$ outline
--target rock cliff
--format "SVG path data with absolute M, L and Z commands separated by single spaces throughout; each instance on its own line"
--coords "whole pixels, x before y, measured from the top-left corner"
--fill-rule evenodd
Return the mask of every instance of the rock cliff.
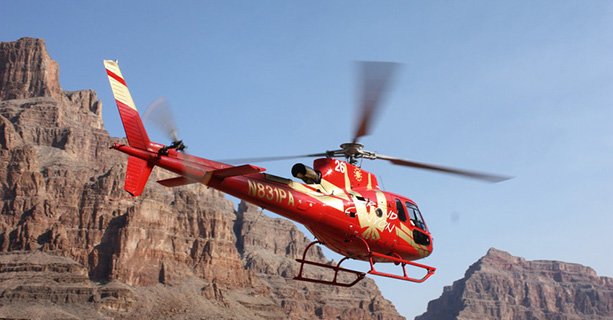
M 396 319 L 401 318 L 389 301 L 385 300 L 372 280 L 364 281 L 354 288 L 342 289 L 291 280 L 298 265 L 293 261 L 308 241 L 290 222 L 259 215 L 255 209 L 244 203 L 238 209 L 222 194 L 198 185 L 167 189 L 153 182 L 166 173 L 157 171 L 141 197 L 133 198 L 123 191 L 126 156 L 108 149 L 114 140 L 104 129 L 101 116 L 102 105 L 92 90 L 62 91 L 58 79 L 58 65 L 48 56 L 43 40 L 24 38 L 14 42 L 0 43 L 0 162 L 0 290 L 0 318 L 73 318 L 200 319 L 204 318 L 303 319 Z M 319 251 L 312 254 L 323 262 L 327 260 Z
M 43 39 L 23 38 L 16 42 L 4 42 L 0 43 L 0 50 L 3 54 L 0 58 L 0 82 L 2 85 L 0 88 L 0 96 L 3 99 L 19 99 L 48 96 L 58 98 L 62 95 L 61 89 L 59 83 L 59 69 L 58 64 L 49 57 Z
M 515 257 L 503 251 L 490 249 L 487 254 L 469 268 L 464 278 L 454 282 L 452 286 L 444 288 L 442 296 L 428 304 L 428 311 L 415 320 L 476 319 L 558 319 L 562 320 L 581 319 L 613 319 L 613 278 L 599 277 L 593 269 L 581 265 L 554 261 L 527 261 L 523 258 Z

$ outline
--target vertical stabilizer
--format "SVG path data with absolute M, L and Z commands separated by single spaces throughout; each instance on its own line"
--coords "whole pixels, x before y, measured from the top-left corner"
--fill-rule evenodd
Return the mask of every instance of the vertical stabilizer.
M 146 150 L 149 146 L 150 141 L 134 102 L 132 99 L 130 92 L 118 66 L 118 62 L 114 60 L 104 60 L 104 64 L 112 90 L 121 118 L 129 145 L 135 148 Z
M 139 196 L 143 191 L 147 181 L 154 166 L 148 164 L 145 160 L 135 157 L 129 155 L 124 189 L 133 196 Z

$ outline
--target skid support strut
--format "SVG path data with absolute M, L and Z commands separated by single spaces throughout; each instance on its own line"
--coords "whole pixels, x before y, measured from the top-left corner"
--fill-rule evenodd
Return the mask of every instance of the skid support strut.
M 300 270 L 298 275 L 293 279 L 297 280 L 317 283 L 340 286 L 345 287 L 351 287 L 357 283 L 365 277 L 365 273 L 353 270 L 340 267 L 343 262 L 349 258 L 345 257 L 339 261 L 336 265 L 331 265 L 313 261 L 306 260 L 306 256 L 309 249 L 314 245 L 319 244 L 323 244 L 319 241 L 313 241 L 306 247 L 303 253 L 302 259 L 296 259 L 297 262 L 300 262 Z M 303 276 L 305 264 L 311 265 L 326 269 L 330 269 L 334 271 L 334 275 L 333 280 L 318 279 L 310 278 Z M 341 272 L 355 275 L 355 279 L 351 282 L 338 282 L 338 277 L 339 271 Z
M 370 265 L 370 269 L 367 273 L 369 274 L 401 280 L 419 283 L 423 282 L 433 275 L 436 270 L 436 268 L 406 260 L 398 256 L 391 256 L 371 251 L 370 247 L 366 241 L 360 237 L 355 237 L 364 245 L 368 256 L 368 261 Z M 300 264 L 300 269 L 298 275 L 293 279 L 298 280 L 311 282 L 346 287 L 351 287 L 360 281 L 365 277 L 366 273 L 341 267 L 339 266 L 350 257 L 345 257 L 339 261 L 336 265 L 333 265 L 307 260 L 306 256 L 311 247 L 317 244 L 323 244 L 319 241 L 312 241 L 305 249 L 303 253 L 302 259 L 296 259 Z M 332 280 L 310 278 L 304 275 L 304 264 L 332 270 L 334 275 Z M 399 275 L 378 271 L 375 268 L 375 263 L 378 262 L 392 262 L 397 265 L 401 266 L 403 274 Z M 414 278 L 409 276 L 406 267 L 407 265 L 418 268 L 424 269 L 427 273 L 421 278 Z M 338 276 L 339 272 L 355 275 L 355 279 L 351 282 L 338 282 Z

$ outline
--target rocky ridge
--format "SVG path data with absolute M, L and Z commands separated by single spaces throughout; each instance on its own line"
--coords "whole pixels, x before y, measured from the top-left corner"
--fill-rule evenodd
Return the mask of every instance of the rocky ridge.
M 238 210 L 223 194 L 198 185 L 169 189 L 155 184 L 156 177 L 166 177 L 165 173 L 156 170 L 142 197 L 132 198 L 123 190 L 126 156 L 108 149 L 113 140 L 104 129 L 101 115 L 102 105 L 92 90 L 61 91 L 58 65 L 48 56 L 43 40 L 24 38 L 17 41 L 0 43 L 0 160 L 4 164 L 0 169 L 0 318 L 62 318 L 199 319 L 203 318 L 302 319 L 320 318 L 325 319 L 401 319 L 392 304 L 383 298 L 372 280 L 367 279 L 351 290 L 291 281 L 298 265 L 293 261 L 308 241 L 290 222 L 259 215 L 255 209 L 243 203 Z M 315 258 L 326 261 L 321 251 L 313 252 Z
M 561 320 L 582 319 L 613 319 L 613 278 L 599 277 L 593 269 L 577 264 L 543 260 L 529 261 L 492 248 L 478 261 L 468 268 L 464 278 L 454 282 L 452 286 L 445 287 L 441 296 L 429 303 L 427 311 L 415 320 L 476 319 L 511 319 L 515 320 L 532 319 L 557 319 Z

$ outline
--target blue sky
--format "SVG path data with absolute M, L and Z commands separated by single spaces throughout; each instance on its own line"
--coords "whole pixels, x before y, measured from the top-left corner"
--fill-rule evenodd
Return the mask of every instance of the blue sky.
M 146 3 L 103 1 L 78 4 L 73 1 L 5 1 L 0 16 L 0 41 L 12 41 L 24 36 L 45 38 L 51 56 L 60 63 L 60 80 L 64 90 L 95 89 L 103 102 L 105 126 L 113 136 L 124 136 L 102 66 L 102 58 L 117 58 L 140 110 L 161 95 L 172 102 L 182 135 L 192 153 L 218 159 L 251 156 L 311 153 L 331 149 L 350 138 L 356 99 L 355 60 L 397 61 L 404 64 L 372 135 L 362 139 L 369 149 L 406 158 L 511 175 L 516 179 L 493 185 L 392 166 L 385 163 L 365 162 L 362 167 L 377 174 L 385 189 L 409 196 L 419 204 L 436 242 L 434 254 L 422 262 L 438 267 L 437 274 L 422 285 L 376 279 L 386 298 L 391 299 L 402 314 L 410 318 L 425 311 L 427 301 L 440 296 L 442 287 L 463 276 L 466 268 L 492 246 L 529 259 L 555 259 L 592 266 L 600 275 L 613 276 L 613 257 L 610 253 L 613 198 L 613 3 L 606 1 L 307 1 L 194 1 L 188 2 L 150 1 Z M 292 161 L 260 164 L 276 175 L 290 176 Z

